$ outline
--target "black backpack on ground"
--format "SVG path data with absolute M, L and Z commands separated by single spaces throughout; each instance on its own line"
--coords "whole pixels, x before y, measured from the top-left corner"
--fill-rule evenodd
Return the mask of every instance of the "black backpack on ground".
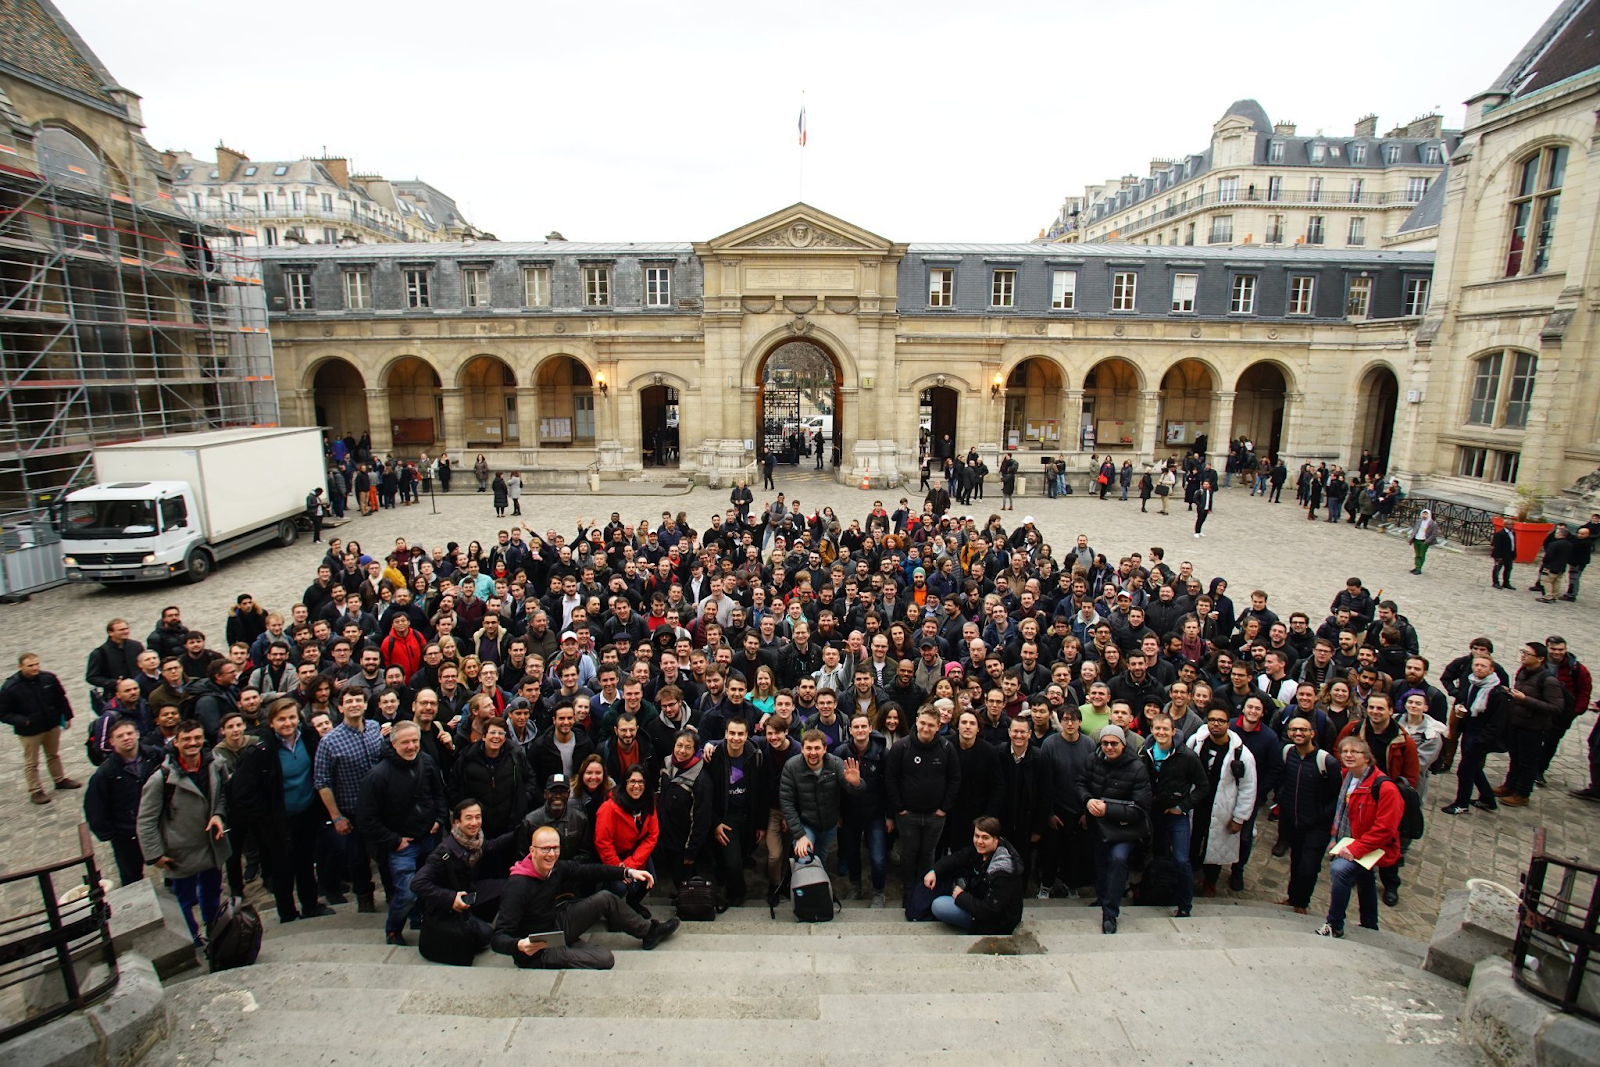
M 241 898 L 230 898 L 221 902 L 216 916 L 207 928 L 206 956 L 212 972 L 247 966 L 256 962 L 262 942 L 263 925 L 257 910 Z
M 421 957 L 435 963 L 454 966 L 471 966 L 479 950 L 464 918 L 455 913 L 427 917 L 418 936 L 417 948 Z
M 685 880 L 678 889 L 676 903 L 676 912 L 679 919 L 685 921 L 710 922 L 715 920 L 718 911 L 714 886 L 702 876 L 694 876 Z
M 1173 907 L 1179 903 L 1183 874 L 1175 859 L 1164 856 L 1150 859 L 1146 865 L 1143 875 L 1134 892 L 1134 903 L 1143 906 Z

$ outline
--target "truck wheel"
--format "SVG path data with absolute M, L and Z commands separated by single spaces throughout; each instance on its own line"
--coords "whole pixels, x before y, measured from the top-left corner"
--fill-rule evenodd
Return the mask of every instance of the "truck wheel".
M 213 564 L 210 555 L 202 549 L 196 547 L 188 555 L 185 562 L 185 580 L 190 584 L 197 584 L 204 581 L 210 574 Z
M 276 539 L 277 543 L 280 547 L 289 547 L 295 542 L 298 536 L 298 528 L 294 520 L 286 519 L 278 523 Z

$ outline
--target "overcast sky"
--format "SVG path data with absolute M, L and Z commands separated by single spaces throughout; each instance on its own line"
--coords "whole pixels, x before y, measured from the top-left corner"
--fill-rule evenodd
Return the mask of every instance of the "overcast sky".
M 290 6 L 217 0 L 55 0 L 120 82 L 142 96 L 149 141 L 209 158 L 219 140 L 257 160 L 346 154 L 356 170 L 428 181 L 456 198 L 472 221 L 506 239 L 538 239 L 554 228 L 571 240 L 703 240 L 799 200 L 803 153 L 805 201 L 896 241 L 1029 240 L 1055 216 L 1063 197 L 1118 174 L 1146 174 L 1150 159 L 1201 150 L 1228 103 L 1255 96 L 1273 119 L 1297 121 L 1301 132 L 1348 133 L 1360 114 L 1376 111 L 1382 132 L 1438 106 L 1450 128 L 1461 125 L 1464 99 L 1490 83 L 1554 7 L 1554 0 L 1507 6 L 1498 0 L 1342 0 L 1338 3 L 1176 0 L 865 3 L 566 3 L 331 0 Z M 802 89 L 808 114 L 809 146 L 796 146 Z

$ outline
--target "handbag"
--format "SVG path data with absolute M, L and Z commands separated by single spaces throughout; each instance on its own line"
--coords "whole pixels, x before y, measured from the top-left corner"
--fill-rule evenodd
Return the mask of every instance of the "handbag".
M 1103 473 L 1099 475 L 1097 480 L 1099 485 L 1106 485 L 1110 482 L 1108 476 Z
M 1112 802 L 1107 805 L 1107 814 L 1095 820 L 1095 825 L 1102 841 L 1108 844 L 1115 844 L 1146 841 L 1152 836 L 1152 829 L 1148 814 L 1139 805 L 1128 802 Z
M 1161 497 L 1167 497 L 1170 492 L 1170 487 L 1165 484 L 1160 484 L 1155 487 L 1155 493 Z

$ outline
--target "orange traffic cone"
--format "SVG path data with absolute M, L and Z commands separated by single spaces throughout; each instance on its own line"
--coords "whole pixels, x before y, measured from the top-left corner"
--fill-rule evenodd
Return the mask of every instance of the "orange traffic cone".
M 870 480 L 870 476 L 864 472 L 860 488 L 865 491 L 871 489 Z

